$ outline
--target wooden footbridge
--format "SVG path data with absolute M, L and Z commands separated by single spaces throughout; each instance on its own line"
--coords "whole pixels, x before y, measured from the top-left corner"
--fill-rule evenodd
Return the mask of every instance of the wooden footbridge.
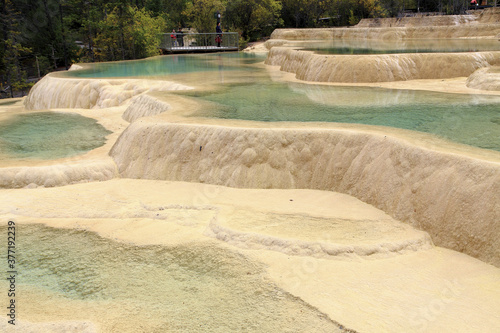
M 221 43 L 217 43 L 217 33 L 190 33 L 168 33 L 162 34 L 160 48 L 166 53 L 212 52 L 231 51 L 238 51 L 239 47 L 239 34 L 236 32 L 226 32 L 222 33 Z

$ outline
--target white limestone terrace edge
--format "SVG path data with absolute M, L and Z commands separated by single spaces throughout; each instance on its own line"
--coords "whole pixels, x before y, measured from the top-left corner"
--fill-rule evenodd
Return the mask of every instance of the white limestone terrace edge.
M 468 24 L 464 26 L 457 25 L 449 26 L 429 26 L 425 27 L 421 26 L 393 27 L 360 27 L 356 26 L 348 28 L 320 28 L 298 29 L 276 29 L 271 35 L 271 39 L 300 40 L 316 40 L 347 39 L 363 39 L 386 40 L 421 39 L 423 35 L 426 39 L 466 38 L 476 38 L 495 39 L 500 37 L 500 23 L 490 23 L 486 24 Z
M 422 39 L 422 36 L 427 39 L 446 38 L 487 38 L 492 39 L 500 37 L 500 8 L 489 8 L 479 12 L 474 12 L 469 15 L 423 16 L 404 18 L 362 19 L 355 27 L 310 29 L 276 29 L 271 35 L 271 39 L 302 40 L 323 40 L 349 38 L 350 39 L 374 39 L 383 40 Z
M 430 249 L 433 245 L 428 233 L 415 231 L 412 238 L 408 238 L 396 241 L 381 241 L 375 244 L 339 244 L 323 241 L 307 241 L 283 237 L 262 234 L 254 232 L 244 232 L 233 229 L 223 224 L 219 218 L 213 218 L 205 232 L 206 235 L 239 247 L 250 249 L 263 249 L 281 252 L 290 255 L 307 256 L 319 258 L 343 257 L 348 258 L 355 258 L 359 257 L 368 258 L 384 258 L 393 255 Z
M 125 107 L 135 99 L 140 98 L 135 104 L 132 118 L 127 118 L 128 112 L 123 113 L 123 118 L 130 122 L 142 116 L 149 116 L 170 109 L 166 102 L 160 103 L 144 95 L 145 92 L 193 89 L 186 86 L 171 82 L 150 80 L 108 79 L 78 79 L 66 77 L 61 77 L 57 74 L 47 75 L 32 88 L 28 96 L 24 98 L 24 104 L 27 109 L 34 110 L 59 109 L 58 112 L 64 112 L 68 108 L 85 116 L 99 119 L 89 112 L 85 113 L 80 109 L 108 109 L 117 106 Z M 76 157 L 49 161 L 29 162 L 30 165 L 3 165 L 0 169 L 0 188 L 48 187 L 61 186 L 84 182 L 110 180 L 118 175 L 115 163 L 107 154 L 120 133 L 122 129 L 114 129 L 112 135 L 108 137 L 105 146 Z M 108 129 L 111 121 L 100 119 L 101 124 Z M 72 65 L 71 70 L 85 68 L 78 65 Z M 111 116 L 110 112 L 106 111 L 104 118 Z M 143 114 L 137 109 L 142 106 Z
M 0 168 L 0 188 L 21 188 L 48 187 L 61 186 L 83 182 L 100 181 L 104 181 L 112 179 L 118 175 L 116 166 L 111 159 L 105 159 L 101 160 L 86 160 L 77 162 L 51 165 L 33 166 L 17 166 Z
M 123 114 L 122 118 L 128 122 L 132 122 L 142 117 L 151 116 L 166 112 L 172 108 L 169 103 L 163 101 L 159 101 L 155 98 L 147 94 L 143 94 L 132 99 L 130 104 L 127 108 Z
M 457 149 L 427 147 L 397 134 L 399 130 L 366 130 L 367 126 L 345 126 L 338 124 L 281 124 L 279 129 L 261 123 L 248 125 L 252 122 L 218 120 L 218 124 L 198 123 L 193 119 L 171 123 L 165 114 L 136 120 L 124 131 L 110 152 L 122 177 L 131 178 L 195 182 L 243 188 L 317 189 L 344 193 L 355 197 L 380 209 L 396 219 L 407 223 L 430 234 L 435 244 L 465 253 L 500 267 L 500 241 L 497 236 L 500 231 L 500 158 L 496 152 L 487 152 L 488 158 L 475 157 L 469 154 L 461 154 Z
M 441 79 L 461 77 L 467 77 L 479 69 L 485 67 L 500 65 L 500 51 L 488 52 L 456 53 L 434 53 L 371 55 L 321 55 L 313 52 L 293 49 L 285 46 L 280 47 L 276 46 L 270 49 L 265 65 L 280 66 L 280 70 L 296 74 L 296 79 L 312 82 L 359 83 L 366 83 L 400 81 L 424 79 Z
M 500 66 L 494 66 L 492 67 L 488 67 L 479 69 L 467 78 L 466 83 L 467 87 L 475 89 L 479 89 L 489 91 L 500 91 Z
M 91 219 L 95 220 L 112 219 L 120 221 L 137 218 L 161 221 L 191 228 L 191 232 L 197 231 L 201 235 L 214 238 L 232 245 L 247 249 L 262 249 L 281 252 L 286 254 L 319 258 L 351 259 L 355 258 L 378 259 L 434 248 L 430 236 L 425 232 L 417 230 L 408 225 L 394 220 L 375 208 L 347 195 L 333 192 L 329 195 L 331 205 L 322 210 L 334 213 L 322 214 L 312 210 L 305 214 L 277 212 L 262 212 L 269 217 L 268 223 L 272 225 L 276 217 L 286 221 L 283 225 L 285 229 L 290 227 L 288 222 L 290 217 L 303 222 L 311 219 L 324 221 L 326 228 L 318 228 L 309 233 L 307 237 L 291 237 L 279 232 L 254 233 L 239 229 L 234 223 L 234 210 L 241 212 L 243 207 L 229 208 L 223 203 L 206 203 L 202 205 L 189 203 L 179 203 L 165 205 L 131 204 L 123 200 L 118 202 L 107 198 L 101 199 L 100 206 L 84 206 L 72 211 L 71 215 L 73 219 L 84 220 Z M 32 209 L 28 199 L 25 206 L 13 205 L 0 209 L 0 215 L 4 214 L 34 218 L 38 221 L 49 219 L 58 220 L 62 218 L 61 212 L 65 212 L 60 206 L 61 200 L 46 197 L 44 208 Z M 383 231 L 372 232 L 373 225 L 382 226 Z M 356 207 L 345 212 L 345 203 Z M 84 202 L 90 201 L 82 194 L 77 197 Z M 245 215 L 243 224 L 253 220 Z M 346 243 L 338 240 L 344 237 L 350 240 Z M 360 237 L 352 238 L 353 233 L 357 233 Z M 175 185 L 171 184 L 172 190 L 175 193 Z M 365 230 L 369 236 L 358 230 Z M 339 232 L 340 227 L 346 234 Z M 328 228 L 332 224 L 337 227 Z M 251 215 L 256 213 L 247 211 Z
M 310 51 L 297 50 L 285 47 L 288 41 L 336 40 L 344 38 L 366 40 L 398 40 L 421 39 L 423 35 L 428 39 L 473 38 L 488 39 L 500 39 L 500 8 L 491 8 L 486 10 L 468 15 L 441 16 L 404 18 L 362 19 L 357 26 L 348 28 L 300 29 L 276 29 L 266 43 L 269 54 L 265 64 L 280 67 L 282 71 L 296 74 L 297 79 L 313 82 L 366 83 L 401 81 L 423 79 L 442 79 L 468 76 L 481 68 L 500 65 L 500 52 L 444 53 L 397 54 L 379 55 L 320 55 Z M 487 88 L 477 86 L 481 89 L 496 90 L 491 87 Z
M 232 245 L 242 247 L 248 249 L 263 249 L 281 252 L 289 255 L 304 256 L 319 258 L 339 257 L 352 258 L 360 257 L 365 258 L 385 258 L 391 255 L 408 253 L 432 248 L 431 242 L 429 238 L 417 238 L 396 244 L 387 242 L 376 245 L 347 245 L 331 244 L 319 242 L 308 242 L 292 239 L 286 239 L 270 236 L 264 236 L 257 233 L 244 233 L 211 223 L 208 235 Z
M 159 91 L 188 90 L 193 88 L 174 82 L 159 80 L 152 80 L 125 78 L 121 79 L 117 78 L 83 78 L 61 77 L 58 72 L 53 74 L 48 74 L 33 87 L 24 102 L 26 108 L 30 110 L 35 110 L 57 108 L 80 108 L 85 109 L 114 107 L 123 105 L 128 102 L 135 96 L 141 95 L 146 92 Z

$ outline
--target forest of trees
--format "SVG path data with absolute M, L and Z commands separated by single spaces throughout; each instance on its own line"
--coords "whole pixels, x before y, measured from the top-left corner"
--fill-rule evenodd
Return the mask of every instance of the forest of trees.
M 0 0 L 0 33 L 4 36 L 0 41 L 0 87 L 1 97 L 12 97 L 15 91 L 26 91 L 32 84 L 29 79 L 37 78 L 58 68 L 68 68 L 72 63 L 81 62 L 108 61 L 143 58 L 159 54 L 160 34 L 176 29 L 189 27 L 201 32 L 213 32 L 215 28 L 214 14 L 218 10 L 222 15 L 222 26 L 225 31 L 239 31 L 242 45 L 269 35 L 277 27 L 307 27 L 356 25 L 361 18 L 398 16 L 405 11 L 439 11 L 449 15 L 463 13 L 469 4 L 468 0 L 241 0 L 33 0 Z

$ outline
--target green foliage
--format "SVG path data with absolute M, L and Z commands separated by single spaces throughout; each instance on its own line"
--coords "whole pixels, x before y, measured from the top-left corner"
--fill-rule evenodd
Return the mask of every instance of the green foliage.
M 47 57 L 43 56 L 39 56 L 38 58 L 37 56 L 38 61 L 37 68 L 38 66 L 37 71 L 39 68 L 40 72 L 40 75 L 43 76 L 50 72 L 51 71 L 53 66 L 50 64 L 50 60 Z
M 334 1 L 330 1 L 331 4 L 324 13 L 321 13 L 320 18 L 328 18 L 321 22 L 321 25 L 334 26 L 344 26 L 349 25 L 349 19 L 351 14 L 352 8 L 352 4 L 348 1 Z
M 131 37 L 131 45 L 134 51 L 134 58 L 141 58 L 153 56 L 159 54 L 160 34 L 166 30 L 166 23 L 163 17 L 153 17 L 144 9 L 132 8 L 132 16 L 133 24 L 127 27 L 127 32 Z
M 330 0 L 319 1 L 315 0 L 283 0 L 282 3 L 283 4 L 282 17 L 286 26 L 297 27 L 295 28 L 304 27 L 313 27 L 317 26 L 320 18 L 329 16 L 329 12 L 333 12 L 335 8 L 334 1 Z M 349 0 L 346 0 L 341 2 L 344 3 Z
M 389 12 L 387 8 L 388 6 L 389 8 L 389 3 L 384 4 L 382 3 L 378 0 L 365 0 L 364 2 L 364 6 L 369 14 L 368 18 L 369 17 L 374 18 L 382 18 L 387 17 L 389 16 Z
M 225 1 L 217 0 L 195 0 L 188 3 L 186 8 L 183 13 L 186 17 L 192 28 L 196 29 L 199 33 L 215 32 L 216 24 L 216 20 L 215 15 L 218 10 L 221 14 L 225 9 Z
M 222 14 L 221 21 L 224 30 L 240 32 L 240 47 L 269 34 L 277 27 L 288 27 L 307 28 L 328 25 L 339 26 L 357 24 L 362 18 L 377 17 L 393 17 L 405 10 L 440 11 L 450 14 L 462 14 L 470 1 L 460 0 L 253 0 L 0 0 L 0 86 L 10 86 L 25 89 L 27 75 L 37 78 L 36 54 L 42 75 L 57 67 L 83 61 L 100 61 L 142 58 L 159 54 L 159 35 L 180 28 L 193 28 L 200 32 L 215 32 L 216 22 L 214 15 L 218 11 Z
M 282 26 L 283 21 L 280 17 L 282 6 L 280 1 L 270 0 L 232 0 L 227 6 L 223 18 L 223 25 L 240 30 L 244 39 L 255 40 L 263 36 L 268 36 L 277 27 Z
M 187 20 L 184 14 L 183 14 L 187 7 L 187 5 L 192 2 L 188 0 L 145 0 L 144 7 L 153 17 L 162 16 L 165 20 L 170 31 L 174 28 L 185 27 L 187 23 Z
M 246 48 L 248 44 L 249 40 L 244 38 L 240 35 L 239 38 L 239 45 L 238 45 L 240 50 L 242 50 Z
M 359 17 L 355 16 L 354 14 L 354 10 L 350 10 L 349 23 L 349 25 L 356 25 L 360 21 Z
M 95 51 L 97 57 L 101 60 L 119 60 L 143 58 L 159 54 L 160 34 L 165 28 L 165 21 L 161 16 L 153 17 L 144 9 L 138 9 L 135 7 L 127 6 L 122 8 L 118 7 L 113 8 L 103 21 L 96 27 L 97 31 L 97 35 L 94 39 Z
M 13 97 L 13 90 L 23 90 L 27 88 L 27 75 L 20 63 L 20 58 L 30 54 L 31 50 L 21 44 L 21 34 L 19 28 L 22 18 L 20 14 L 16 9 L 11 0 L 5 0 L 2 6 L 2 33 L 4 39 L 2 45 L 0 73 L 2 77 L 2 86 L 4 85 L 10 88 L 11 97 Z
M 98 59 L 106 61 L 109 60 L 116 60 L 120 59 L 120 47 L 121 35 L 123 31 L 121 28 L 123 27 L 120 21 L 120 18 L 118 14 L 118 9 L 115 9 L 107 15 L 107 17 L 95 27 L 97 34 L 93 41 L 95 49 L 95 55 Z

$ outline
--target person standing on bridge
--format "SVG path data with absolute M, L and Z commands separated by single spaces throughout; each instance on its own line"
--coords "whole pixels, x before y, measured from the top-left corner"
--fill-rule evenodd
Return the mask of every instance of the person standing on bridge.
M 173 29 L 171 36 L 172 41 L 172 45 L 173 47 L 177 46 L 177 35 L 175 31 L 175 29 Z
M 182 47 L 184 47 L 183 34 L 181 26 L 178 30 L 177 37 L 179 46 Z
M 216 31 L 217 35 L 216 37 L 217 47 L 221 47 L 222 35 L 222 29 L 220 25 L 220 22 L 218 22 L 216 27 Z

